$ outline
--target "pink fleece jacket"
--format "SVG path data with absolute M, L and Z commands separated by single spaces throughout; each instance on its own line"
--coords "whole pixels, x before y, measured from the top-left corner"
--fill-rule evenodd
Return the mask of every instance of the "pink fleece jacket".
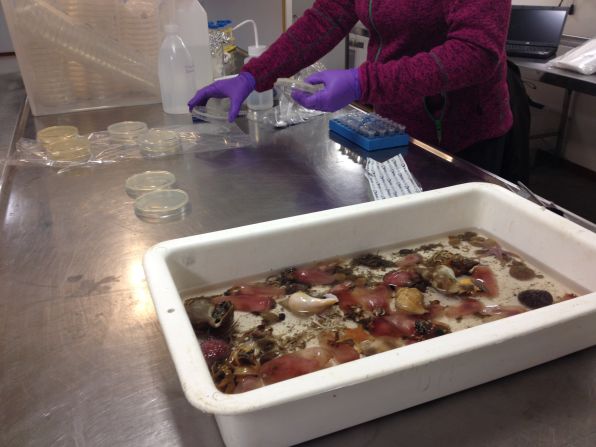
M 512 0 L 317 0 L 311 8 L 258 58 L 251 60 L 243 69 L 255 77 L 257 91 L 270 89 L 277 78 L 290 76 L 321 58 L 346 36 L 359 19 L 370 31 L 367 61 L 358 67 L 361 91 L 360 101 L 373 105 L 376 112 L 405 125 L 411 136 L 456 152 L 480 141 L 504 135 L 510 129 L 512 122 L 506 76 L 506 57 L 504 49 Z

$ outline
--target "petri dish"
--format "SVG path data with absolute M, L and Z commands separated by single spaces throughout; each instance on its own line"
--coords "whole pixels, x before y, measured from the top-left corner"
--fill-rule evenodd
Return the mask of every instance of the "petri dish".
M 175 175 L 168 171 L 145 171 L 145 172 L 133 175 L 126 180 L 125 184 L 125 188 L 128 195 L 134 198 L 158 189 L 170 189 L 175 183 L 176 179 Z
M 227 114 L 208 112 L 205 106 L 197 106 L 193 108 L 191 113 L 192 117 L 200 120 L 209 121 L 227 121 L 228 119 Z
M 41 130 L 37 133 L 37 140 L 45 147 L 50 144 L 55 142 L 64 140 L 78 136 L 78 128 L 74 126 L 51 126 L 45 128 Z
M 192 116 L 201 120 L 212 121 L 221 121 L 228 122 L 228 114 L 230 107 L 230 98 L 210 98 L 205 106 L 197 106 L 191 111 Z M 247 113 L 246 109 L 241 109 L 238 114 L 238 116 L 246 116 Z
M 185 215 L 187 211 L 189 199 L 188 195 L 185 191 L 178 189 L 162 189 L 146 193 L 137 198 L 134 203 L 135 214 L 142 220 L 152 223 L 166 222 L 179 219 Z
M 182 148 L 179 136 L 175 131 L 155 129 L 151 129 L 138 140 L 141 152 L 145 156 L 150 158 L 159 157 L 175 154 L 183 149 Z
M 90 149 L 90 141 L 86 138 L 77 136 L 71 138 L 55 141 L 46 146 L 46 151 L 49 157 L 50 158 L 55 161 L 72 162 L 80 162 L 87 161 L 90 157 L 91 154 Z
M 113 143 L 136 144 L 139 137 L 147 132 L 148 128 L 146 123 L 138 121 L 125 121 L 121 122 L 115 123 L 107 127 L 107 129 Z

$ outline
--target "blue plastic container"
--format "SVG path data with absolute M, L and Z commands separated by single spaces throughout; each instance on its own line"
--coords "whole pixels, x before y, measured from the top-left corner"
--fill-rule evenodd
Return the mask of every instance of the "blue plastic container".
M 404 126 L 393 122 L 376 114 L 369 114 L 358 112 L 354 112 L 329 120 L 329 126 L 330 132 L 333 132 L 356 144 L 365 150 L 370 151 L 407 146 L 409 143 L 409 137 L 405 130 Z

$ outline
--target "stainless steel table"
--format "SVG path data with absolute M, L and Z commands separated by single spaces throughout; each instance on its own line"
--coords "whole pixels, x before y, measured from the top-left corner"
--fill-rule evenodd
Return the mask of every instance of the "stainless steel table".
M 159 327 L 143 274 L 141 258 L 148 247 L 163 240 L 358 203 L 371 199 L 361 162 L 363 154 L 352 152 L 328 138 L 326 118 L 320 117 L 304 124 L 279 131 L 268 131 L 249 122 L 242 123 L 255 141 L 254 147 L 179 156 L 168 160 L 138 160 L 57 174 L 52 168 L 8 164 L 0 199 L 0 446 L 222 446 L 213 417 L 195 410 L 185 399 Z M 594 446 L 596 442 L 596 347 L 502 379 L 307 443 L 311 446 L 457 445 L 461 446 Z M 136 218 L 123 184 L 129 175 L 149 169 L 167 169 L 177 174 L 179 186 L 189 192 L 192 210 L 184 220 L 158 225 L 145 223 Z M 499 179 L 419 143 L 402 151 L 413 173 L 426 190 L 471 181 L 502 183 Z M 174 118 L 163 115 L 159 105 L 34 118 L 24 114 L 23 136 L 33 137 L 36 129 L 57 123 L 78 125 L 82 132 L 104 129 L 108 124 L 125 119 L 142 119 L 150 125 L 189 121 L 188 117 Z M 375 154 L 380 159 L 396 153 Z

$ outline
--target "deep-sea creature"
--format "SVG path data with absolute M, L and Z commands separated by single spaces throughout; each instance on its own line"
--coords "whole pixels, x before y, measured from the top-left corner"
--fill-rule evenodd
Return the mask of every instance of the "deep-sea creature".
M 326 294 L 323 298 L 319 298 L 311 296 L 301 291 L 291 294 L 285 305 L 289 310 L 297 314 L 306 315 L 318 314 L 322 312 L 335 304 L 339 302 L 338 297 L 330 293 Z
M 428 311 L 424 305 L 424 296 L 417 288 L 404 288 L 406 287 L 397 289 L 395 301 L 397 308 L 411 314 L 422 315 Z
M 234 307 L 231 302 L 226 301 L 215 303 L 208 297 L 193 297 L 184 301 L 184 306 L 193 327 L 195 331 L 218 332 L 224 332 L 230 329 L 234 321 Z

